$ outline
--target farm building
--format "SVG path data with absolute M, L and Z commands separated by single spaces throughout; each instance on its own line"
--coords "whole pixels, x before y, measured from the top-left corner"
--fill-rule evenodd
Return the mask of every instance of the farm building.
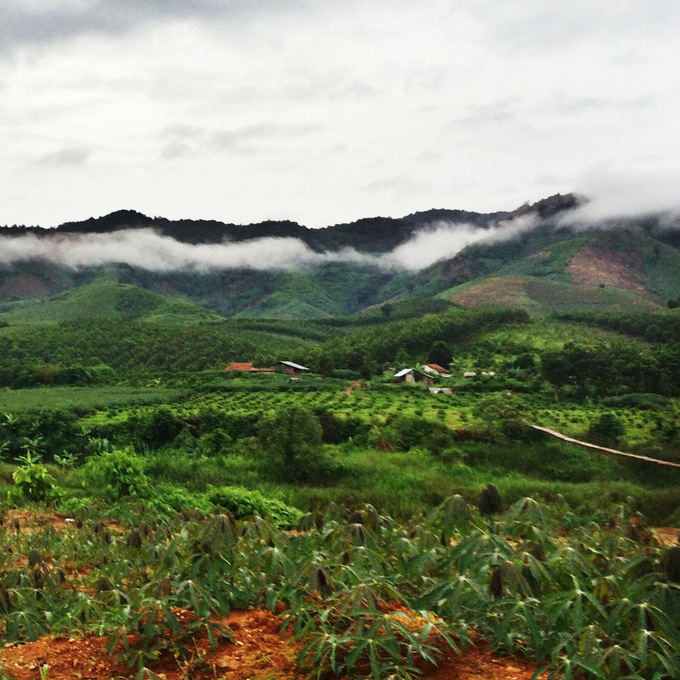
M 433 384 L 434 380 L 433 376 L 411 368 L 405 368 L 396 373 L 394 377 L 398 379 L 402 382 L 412 383 L 419 382 L 430 385 Z
M 258 372 L 272 373 L 276 371 L 274 367 L 255 368 L 253 364 L 249 362 L 243 363 L 233 363 L 228 365 L 225 369 L 225 371 L 236 371 L 249 372 L 253 373 Z
M 450 373 L 444 368 L 437 364 L 432 363 L 423 365 L 423 371 L 430 373 L 433 375 L 437 375 L 443 378 L 450 377 Z
M 299 377 L 305 372 L 310 370 L 308 368 L 292 362 L 286 361 L 279 361 L 276 365 L 276 369 L 287 374 L 292 377 Z

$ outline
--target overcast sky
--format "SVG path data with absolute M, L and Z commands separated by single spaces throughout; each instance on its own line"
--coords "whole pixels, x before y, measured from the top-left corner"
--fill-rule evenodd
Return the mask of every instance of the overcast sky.
M 287 218 L 315 228 L 373 215 L 398 216 L 435 207 L 488 211 L 507 209 L 559 192 L 579 191 L 596 197 L 605 210 L 663 208 L 680 205 L 680 2 L 673 0 L 573 0 L 559 3 L 543 0 L 2 0 L 0 7 L 0 224 L 54 225 L 127 208 L 171 218 L 205 218 L 241 223 Z

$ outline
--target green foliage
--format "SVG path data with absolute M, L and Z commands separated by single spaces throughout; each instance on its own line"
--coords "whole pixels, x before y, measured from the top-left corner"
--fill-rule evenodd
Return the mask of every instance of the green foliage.
M 488 395 L 477 402 L 473 410 L 473 415 L 482 422 L 486 432 L 491 438 L 504 437 L 512 439 L 519 439 L 528 438 L 530 432 L 526 426 L 526 420 L 528 415 L 526 402 L 517 395 L 506 391 Z
M 438 455 L 450 446 L 452 437 L 450 429 L 443 424 L 424 418 L 402 413 L 388 416 L 384 425 L 377 425 L 372 429 L 369 440 L 376 449 L 384 451 L 407 451 L 413 448 L 424 448 Z
M 605 412 L 592 424 L 588 430 L 587 436 L 596 443 L 600 443 L 612 445 L 617 443 L 623 438 L 626 433 L 626 428 L 622 421 L 613 413 L 609 412 Z
M 264 420 L 260 425 L 259 440 L 263 451 L 266 473 L 274 479 L 283 482 L 322 483 L 331 479 L 339 470 L 324 453 L 322 446 L 322 429 L 317 418 L 311 410 L 301 407 L 293 407 L 282 411 L 275 416 Z
M 152 526 L 134 517 L 136 532 L 108 532 L 104 523 L 85 517 L 81 528 L 58 532 L 49 527 L 36 532 L 0 533 L 0 566 L 3 573 L 0 618 L 7 641 L 32 640 L 46 634 L 72 636 L 91 631 L 107 636 L 131 669 L 151 668 L 160 651 L 167 650 L 182 664 L 191 662 L 193 635 L 205 630 L 213 647 L 219 635 L 230 638 L 230 631 L 220 622 L 232 607 L 284 608 L 284 625 L 305 642 L 299 660 L 302 668 L 323 676 L 327 672 L 378 677 L 413 677 L 424 662 L 434 663 L 445 645 L 464 652 L 474 631 L 503 652 L 527 654 L 546 666 L 549 677 L 656 678 L 678 676 L 677 650 L 680 643 L 680 552 L 650 543 L 641 544 L 629 538 L 627 507 L 602 508 L 599 515 L 580 518 L 559 498 L 550 507 L 528 497 L 519 498 L 508 511 L 491 520 L 480 516 L 460 495 L 445 499 L 433 513 L 400 523 L 363 504 L 351 511 L 337 507 L 303 517 L 304 532 L 292 534 L 259 517 L 240 522 L 228 514 L 207 516 L 189 510 Z M 265 502 L 240 490 L 215 490 L 226 498 Z M 34 565 L 29 572 L 15 557 L 27 554 Z M 49 560 L 50 570 L 39 566 Z
M 301 511 L 277 499 L 267 497 L 258 491 L 253 491 L 240 487 L 209 487 L 206 493 L 208 500 L 215 505 L 229 511 L 236 519 L 240 519 L 256 515 L 269 520 L 277 526 L 284 528 L 292 528 L 297 526 L 303 514 Z
M 32 419 L 35 413 L 45 408 L 47 402 L 50 406 L 50 410 L 60 410 L 81 413 L 94 410 L 100 410 L 120 405 L 165 403 L 173 400 L 182 394 L 183 390 L 175 389 L 120 386 L 100 386 L 98 387 L 61 387 L 0 390 L 0 412 L 17 414 L 29 412 Z
M 49 498 L 55 492 L 55 480 L 49 473 L 46 467 L 40 461 L 40 457 L 27 450 L 25 457 L 19 466 L 14 472 L 12 476 L 14 484 L 23 497 L 31 501 L 43 501 Z
M 144 459 L 135 453 L 131 446 L 126 448 L 103 452 L 99 456 L 90 458 L 83 471 L 83 475 L 94 474 L 101 477 L 108 493 L 112 494 L 114 498 L 145 498 L 149 496 L 151 491 L 150 481 L 145 473 L 145 464 Z
M 439 340 L 433 344 L 428 353 L 427 362 L 437 364 L 447 369 L 453 358 L 451 350 L 447 343 Z

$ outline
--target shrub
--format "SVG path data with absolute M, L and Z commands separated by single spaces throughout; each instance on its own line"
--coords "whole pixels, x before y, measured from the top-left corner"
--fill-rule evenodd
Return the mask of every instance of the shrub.
M 602 404 L 608 407 L 649 409 L 654 410 L 667 406 L 669 402 L 669 398 L 662 395 L 650 393 L 632 393 L 626 395 L 602 398 Z
M 53 493 L 55 486 L 54 480 L 43 464 L 39 462 L 40 458 L 32 458 L 30 452 L 27 452 L 23 463 L 17 468 L 13 474 L 13 480 L 16 487 L 25 498 L 32 501 L 41 501 L 46 499 Z
M 298 524 L 303 514 L 300 510 L 287 504 L 280 500 L 263 496 L 259 491 L 251 491 L 241 487 L 209 487 L 206 493 L 208 500 L 215 505 L 231 512 L 236 519 L 257 515 L 263 517 L 268 517 L 277 525 L 284 528 L 289 528 Z
M 98 458 L 92 458 L 83 469 L 84 471 L 92 466 L 101 476 L 108 491 L 118 498 L 127 497 L 142 498 L 148 496 L 151 488 L 149 480 L 144 471 L 144 461 L 142 457 L 137 455 L 131 447 L 102 453 Z
M 592 424 L 589 429 L 587 435 L 589 438 L 597 443 L 610 444 L 615 444 L 625 435 L 626 429 L 621 419 L 611 412 L 606 412 L 601 415 L 599 419 Z

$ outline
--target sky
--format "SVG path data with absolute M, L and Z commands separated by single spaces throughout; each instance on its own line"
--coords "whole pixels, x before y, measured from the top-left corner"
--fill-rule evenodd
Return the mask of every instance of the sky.
M 434 207 L 486 212 L 511 209 L 553 194 L 574 191 L 590 196 L 592 215 L 676 208 L 680 205 L 680 7 L 678 0 L 574 0 L 568 3 L 524 0 L 37 0 L 2 0 L 0 7 L 0 223 L 51 226 L 127 208 L 166 218 L 212 219 L 243 224 L 270 219 L 290 219 L 314 228 L 380 215 L 398 217 Z

